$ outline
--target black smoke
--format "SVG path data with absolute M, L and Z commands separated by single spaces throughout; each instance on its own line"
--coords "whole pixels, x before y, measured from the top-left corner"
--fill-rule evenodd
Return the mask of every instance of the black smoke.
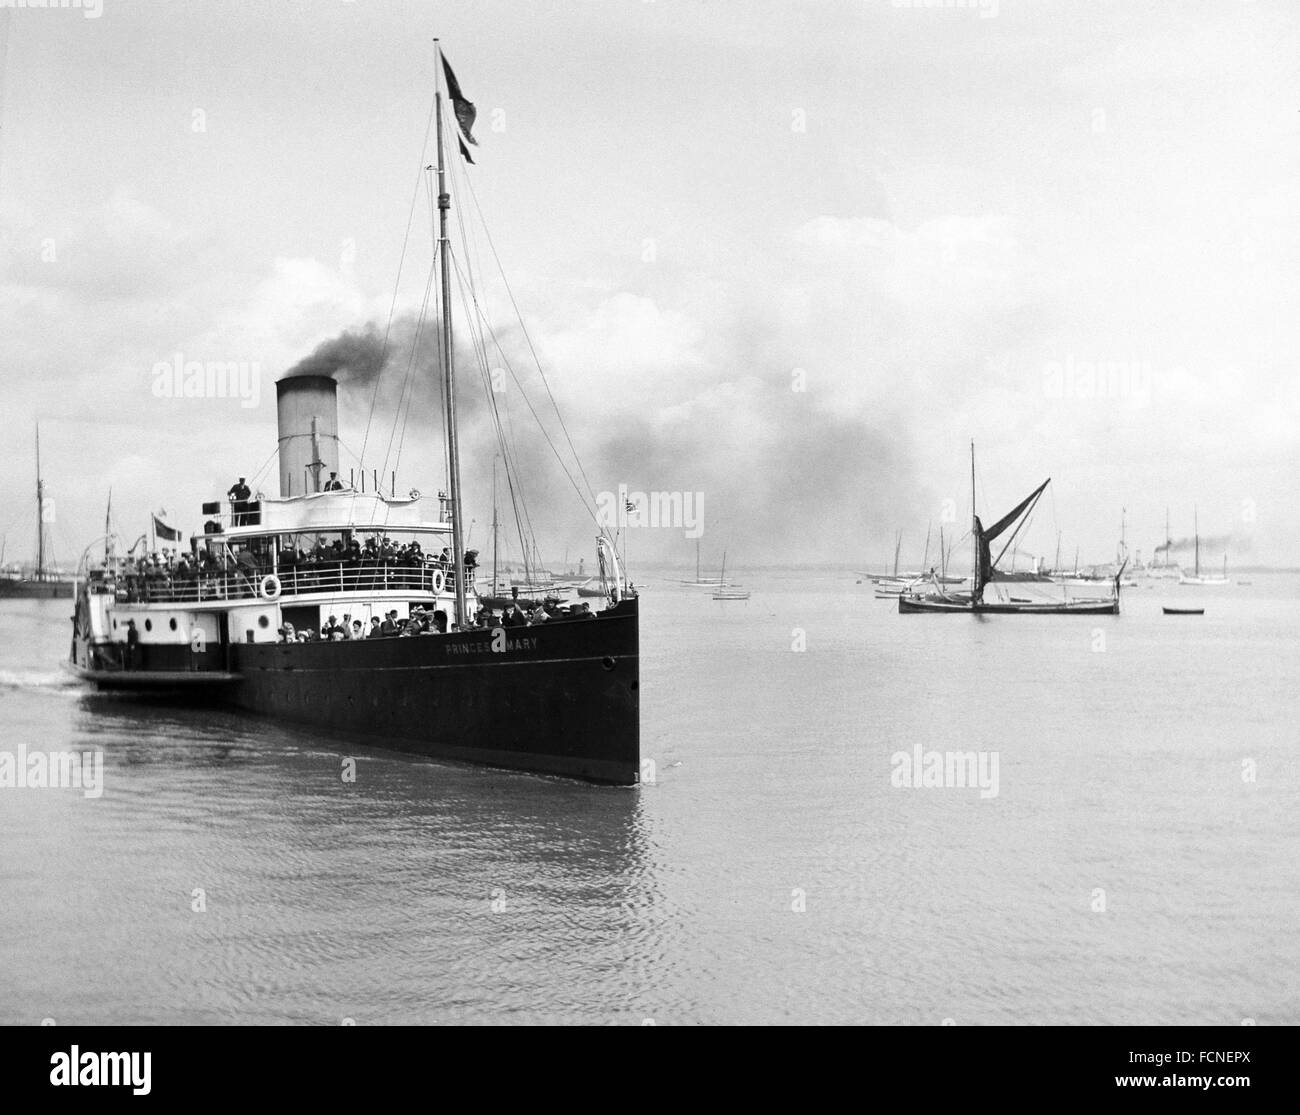
M 282 378 L 315 375 L 330 376 L 341 384 L 365 384 L 374 380 L 384 369 L 388 362 L 383 333 L 372 323 L 359 330 L 345 332 L 320 344 L 313 352 L 288 370 Z
M 903 425 L 884 413 L 866 414 L 830 399 L 791 391 L 792 358 L 738 336 L 721 344 L 736 365 L 687 384 L 666 368 L 662 400 L 647 408 L 621 405 L 619 368 L 593 389 L 565 391 L 565 369 L 546 369 L 593 494 L 614 493 L 622 483 L 632 492 L 702 493 L 704 504 L 703 560 L 716 566 L 724 548 L 737 564 L 843 560 L 864 554 L 872 537 L 915 511 L 914 469 Z M 487 377 L 472 344 L 459 334 L 456 341 L 458 425 L 466 520 L 476 519 L 471 542 L 481 548 L 491 524 L 493 460 L 499 453 L 491 401 L 510 429 L 516 491 L 521 492 L 545 559 L 585 553 L 590 563 L 596 528 L 556 457 L 557 448 L 580 490 L 587 491 L 521 332 L 498 331 L 504 353 L 489 350 Z M 331 375 L 340 383 L 341 435 L 355 453 L 366 443 L 365 466 L 387 476 L 398 468 L 397 490 L 443 488 L 445 477 L 441 366 L 437 323 L 406 317 L 395 320 L 387 336 L 374 324 L 352 329 L 320 345 L 287 375 Z M 694 564 L 695 542 L 683 529 L 632 529 L 627 536 L 629 560 Z M 515 531 L 504 471 L 499 484 L 504 537 Z M 518 541 L 506 556 L 518 558 Z M 538 417 L 524 401 L 520 383 Z
M 1202 551 L 1225 551 L 1233 546 L 1234 540 L 1234 534 L 1225 534 L 1200 536 L 1200 544 Z M 1190 536 L 1172 540 L 1167 544 L 1163 543 L 1155 547 L 1155 554 L 1193 552 L 1196 544 L 1196 536 Z

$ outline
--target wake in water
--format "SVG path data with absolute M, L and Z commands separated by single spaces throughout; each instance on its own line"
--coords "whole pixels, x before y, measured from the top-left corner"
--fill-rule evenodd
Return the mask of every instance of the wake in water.
M 70 692 L 82 689 L 82 684 L 78 678 L 61 670 L 10 670 L 0 669 L 0 689 L 43 690 Z

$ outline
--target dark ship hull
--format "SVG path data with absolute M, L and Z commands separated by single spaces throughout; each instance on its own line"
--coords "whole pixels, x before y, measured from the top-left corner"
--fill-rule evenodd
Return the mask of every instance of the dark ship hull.
M 1016 601 L 1004 603 L 980 602 L 972 606 L 968 594 L 965 600 L 927 596 L 900 596 L 898 610 L 900 614 L 922 613 L 996 615 L 1024 614 L 1035 615 L 1119 615 L 1119 603 L 1116 598 L 1091 601 L 1052 602 L 1036 602 Z
M 634 597 L 588 619 L 559 619 L 532 626 L 474 630 L 463 633 L 336 642 L 230 644 L 195 656 L 188 648 L 139 648 L 131 668 L 81 669 L 80 675 L 104 689 L 149 692 L 205 690 L 210 697 L 270 717 L 368 737 L 378 746 L 427 756 L 618 785 L 636 785 L 639 780 L 639 713 L 638 602 Z
M 639 780 L 639 681 L 637 600 L 629 600 L 591 620 L 558 620 L 527 627 L 511 627 L 434 636 L 327 643 L 234 645 L 232 669 L 241 677 L 228 694 L 236 704 L 262 714 L 376 737 L 384 746 L 428 756 L 569 776 L 595 782 L 632 785 Z

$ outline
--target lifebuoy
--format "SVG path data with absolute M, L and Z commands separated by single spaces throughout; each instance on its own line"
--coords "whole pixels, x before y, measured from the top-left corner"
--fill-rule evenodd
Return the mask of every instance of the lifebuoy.
M 442 570 L 436 570 L 433 575 L 433 586 L 435 593 L 442 593 L 445 583 L 445 577 Z
M 259 592 L 262 597 L 267 600 L 275 600 L 280 597 L 282 588 L 281 583 L 276 575 L 272 574 L 268 574 L 261 581 L 259 587 Z

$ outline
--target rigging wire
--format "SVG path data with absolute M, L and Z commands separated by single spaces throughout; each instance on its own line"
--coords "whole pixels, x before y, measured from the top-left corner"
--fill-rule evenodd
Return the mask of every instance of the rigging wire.
M 553 394 L 537 353 L 518 306 L 493 241 L 471 180 L 466 176 L 470 194 L 484 231 L 485 236 L 524 337 L 559 423 L 592 502 L 596 503 L 595 495 Z
M 421 153 L 401 251 L 399 257 L 397 273 L 381 350 L 380 371 L 376 376 L 362 444 L 361 458 L 363 462 L 368 445 L 371 427 L 378 399 L 379 389 L 387 359 L 389 340 L 400 288 L 401 275 L 409 243 L 421 182 L 424 176 L 425 156 L 434 122 L 437 105 L 436 78 L 435 73 L 435 93 L 431 101 Z

